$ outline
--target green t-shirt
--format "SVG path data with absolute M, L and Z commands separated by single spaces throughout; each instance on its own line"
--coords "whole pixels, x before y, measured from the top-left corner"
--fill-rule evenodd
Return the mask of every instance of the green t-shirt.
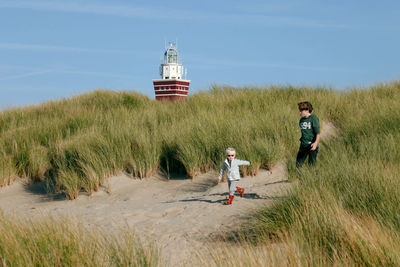
M 312 113 L 309 117 L 300 119 L 299 125 L 301 129 L 301 139 L 300 137 L 301 146 L 305 147 L 309 146 L 315 141 L 317 133 L 318 134 L 320 134 L 320 129 L 319 120 L 317 116 L 313 114 Z

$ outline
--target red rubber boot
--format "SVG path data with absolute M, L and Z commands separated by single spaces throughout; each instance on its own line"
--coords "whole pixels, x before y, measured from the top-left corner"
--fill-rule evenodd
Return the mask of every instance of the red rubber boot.
M 236 187 L 238 189 L 234 192 L 237 193 L 239 193 L 241 198 L 242 196 L 243 198 L 244 192 L 244 188 Z
M 223 203 L 226 205 L 228 205 L 232 204 L 232 199 L 233 201 L 234 197 L 233 195 L 229 195 L 229 199 Z

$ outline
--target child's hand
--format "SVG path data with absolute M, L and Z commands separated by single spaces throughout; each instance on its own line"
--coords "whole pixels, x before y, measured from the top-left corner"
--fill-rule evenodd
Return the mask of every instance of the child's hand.
M 314 142 L 316 143 L 312 143 L 311 145 L 311 149 L 309 150 L 314 151 L 317 149 L 318 143 Z
M 217 178 L 216 182 L 217 180 L 217 184 L 221 183 L 221 179 Z

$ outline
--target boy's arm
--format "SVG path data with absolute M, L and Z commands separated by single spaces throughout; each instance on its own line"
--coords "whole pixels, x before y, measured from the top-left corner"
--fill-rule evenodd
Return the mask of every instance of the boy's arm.
M 320 141 L 320 134 L 318 134 L 317 133 L 315 142 L 311 144 L 311 151 L 317 150 L 316 149 Z
M 318 145 L 320 141 L 320 126 L 318 117 L 315 116 L 315 121 L 313 123 L 313 129 L 316 135 L 316 137 L 314 143 L 311 144 L 311 151 L 312 151 L 316 150 Z

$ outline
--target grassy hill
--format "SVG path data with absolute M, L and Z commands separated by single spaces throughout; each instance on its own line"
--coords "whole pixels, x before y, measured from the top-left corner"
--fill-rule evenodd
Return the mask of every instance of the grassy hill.
M 220 88 L 214 87 L 211 92 L 196 95 L 183 102 L 157 102 L 140 95 L 124 92 L 98 91 L 73 98 L 20 109 L 4 111 L 0 116 L 0 160 L 4 163 L 0 172 L 0 184 L 8 184 L 17 177 L 27 177 L 33 181 L 45 180 L 53 192 L 63 192 L 73 200 L 81 189 L 90 193 L 98 188 L 108 176 L 120 171 L 125 171 L 136 177 L 146 177 L 161 169 L 170 172 L 186 173 L 189 177 L 218 167 L 223 159 L 225 147 L 232 146 L 237 149 L 240 157 L 248 159 L 254 164 L 244 171 L 249 174 L 256 173 L 259 168 L 268 167 L 284 157 L 285 153 L 292 153 L 296 150 L 298 136 L 297 125 L 298 116 L 296 106 L 298 100 L 311 98 L 323 119 L 329 119 L 335 112 L 335 104 L 327 105 L 328 100 L 338 98 L 337 94 L 331 91 L 287 88 L 251 89 Z
M 20 109 L 7 110 L 0 113 L 0 160 L 2 164 L 0 172 L 0 184 L 5 185 L 20 177 L 27 177 L 33 181 L 46 181 L 50 191 L 64 193 L 71 199 L 75 199 L 80 191 L 93 192 L 112 174 L 123 171 L 137 177 L 146 177 L 161 169 L 167 172 L 186 173 L 190 178 L 201 172 L 218 168 L 224 157 L 224 149 L 229 146 L 236 147 L 239 158 L 250 160 L 252 164 L 244 174 L 254 174 L 261 168 L 269 168 L 281 159 L 287 159 L 290 180 L 298 182 L 288 196 L 280 201 L 271 209 L 259 210 L 244 227 L 240 235 L 247 250 L 258 249 L 251 246 L 279 241 L 274 248 L 276 255 L 259 259 L 266 264 L 273 262 L 275 257 L 284 258 L 283 265 L 330 265 L 334 264 L 365 265 L 398 265 L 400 261 L 400 213 L 397 209 L 400 205 L 400 82 L 394 82 L 357 90 L 338 92 L 322 88 L 302 88 L 284 87 L 252 88 L 214 87 L 208 92 L 195 95 L 182 102 L 157 102 L 141 95 L 125 92 L 98 91 L 68 99 Z M 299 171 L 294 168 L 294 159 L 298 146 L 299 132 L 297 102 L 309 100 L 321 121 L 332 122 L 339 130 L 339 136 L 328 141 L 323 140 L 316 168 L 305 167 Z M 249 262 L 254 259 L 245 256 L 231 259 L 233 265 Z M 218 266 L 220 258 L 216 255 L 213 259 Z

